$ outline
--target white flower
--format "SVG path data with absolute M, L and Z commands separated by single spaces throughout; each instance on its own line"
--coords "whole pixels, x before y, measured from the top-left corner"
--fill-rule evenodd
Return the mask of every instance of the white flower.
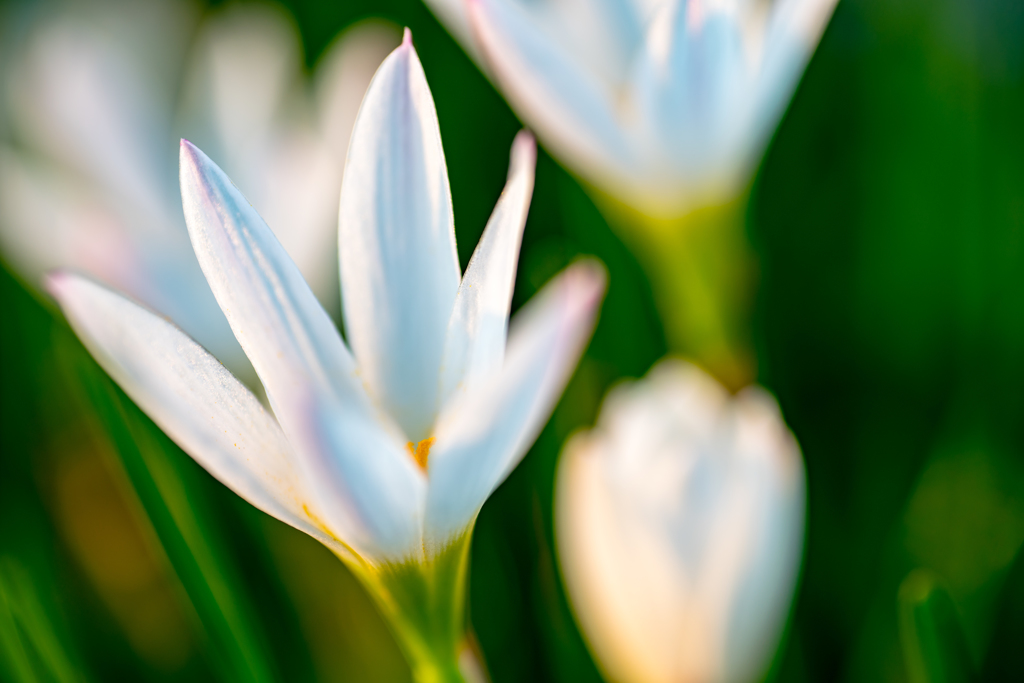
M 378 24 L 361 25 L 345 33 L 320 61 L 313 89 L 301 78 L 301 48 L 297 31 L 283 12 L 250 4 L 212 13 L 199 27 L 185 2 L 91 2 L 65 4 L 60 12 L 36 19 L 3 72 L 2 106 L 10 117 L 11 139 L 0 143 L 0 244 L 6 261 L 32 286 L 40 284 L 44 273 L 62 267 L 82 271 L 172 318 L 236 372 L 252 373 L 199 269 L 182 220 L 176 173 L 176 141 L 183 135 L 199 141 L 219 157 L 274 230 L 326 305 L 338 302 L 336 261 L 330 256 L 336 233 L 335 211 L 348 138 L 357 108 L 375 69 L 400 40 L 396 29 Z
M 837 0 L 425 0 L 490 76 L 521 118 L 536 130 L 542 142 L 575 172 L 607 192 L 651 215 L 670 216 L 704 204 L 727 199 L 746 181 L 783 112 Z
M 707 374 L 681 361 L 665 360 L 655 367 L 645 379 L 611 390 L 594 431 L 573 438 L 565 447 L 558 474 L 556 501 L 557 542 L 564 578 L 575 613 L 596 658 L 610 680 L 627 683 L 729 682 L 757 680 L 767 666 L 778 643 L 796 581 L 801 554 L 805 500 L 804 469 L 798 446 L 783 422 L 774 399 L 760 388 L 747 388 L 733 399 Z
M 368 572 L 429 563 L 467 533 L 486 498 L 519 461 L 546 420 L 589 337 L 604 287 L 603 268 L 588 261 L 571 266 L 519 313 L 505 342 L 519 244 L 532 192 L 535 151 L 532 137 L 523 132 L 514 142 L 508 182 L 464 275 L 460 279 L 447 174 L 433 101 L 408 31 L 404 42 L 382 64 L 368 90 L 354 128 L 341 193 L 339 240 L 346 343 L 273 233 L 226 175 L 196 147 L 182 140 L 180 166 L 182 198 L 191 241 L 213 293 L 266 390 L 273 415 L 205 350 L 164 319 L 83 277 L 57 273 L 48 283 L 77 333 L 104 368 L 161 427 L 210 472 L 260 509 L 315 537 L 353 565 Z

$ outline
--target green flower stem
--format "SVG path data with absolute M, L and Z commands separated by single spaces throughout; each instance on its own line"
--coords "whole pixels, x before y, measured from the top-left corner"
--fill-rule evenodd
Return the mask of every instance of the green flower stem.
M 679 218 L 655 219 L 608 200 L 601 202 L 611 225 L 634 253 L 647 273 L 662 320 L 670 352 L 695 360 L 731 389 L 736 390 L 750 383 L 756 377 L 750 319 L 756 274 L 756 262 L 745 233 L 747 197 L 745 193 L 727 203 L 695 210 Z
M 973 683 L 978 678 L 956 606 L 936 575 L 927 570 L 918 569 L 911 572 L 900 585 L 898 596 L 900 636 L 908 678 L 913 683 Z
M 465 597 L 471 532 L 470 528 L 440 553 L 427 562 L 413 560 L 376 566 L 372 566 L 349 557 L 341 557 L 367 588 L 390 626 L 412 669 L 414 680 L 418 683 L 479 683 L 473 671 L 485 672 L 483 665 L 467 638 Z

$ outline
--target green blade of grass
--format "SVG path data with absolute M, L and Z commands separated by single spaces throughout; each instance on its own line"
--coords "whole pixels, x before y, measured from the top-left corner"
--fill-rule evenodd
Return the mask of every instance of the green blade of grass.
M 239 573 L 218 537 L 218 530 L 202 492 L 201 475 L 192 461 L 109 379 L 76 342 L 68 340 L 59 351 L 72 370 L 69 375 L 78 380 L 110 439 L 137 499 L 192 605 L 208 640 L 208 654 L 220 678 L 229 682 L 264 683 L 276 680 L 268 653 L 267 643 L 255 615 L 256 611 L 243 591 Z
M 0 650 L 7 674 L 19 683 L 54 682 L 59 683 L 82 683 L 86 679 L 75 667 L 51 623 L 41 602 L 29 573 L 13 557 L 1 557 L 0 562 Z

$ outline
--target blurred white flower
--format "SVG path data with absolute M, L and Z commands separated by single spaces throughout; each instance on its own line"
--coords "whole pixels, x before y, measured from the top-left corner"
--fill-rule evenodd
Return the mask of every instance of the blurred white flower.
M 681 361 L 667 360 L 654 367 L 645 379 L 613 389 L 606 399 L 595 430 L 573 437 L 566 445 L 558 473 L 556 503 L 557 542 L 562 569 L 571 604 L 594 655 L 610 680 L 625 683 L 731 682 L 756 680 L 764 673 L 777 646 L 795 586 L 802 547 L 805 498 L 804 468 L 798 445 L 786 427 L 772 396 L 754 386 L 731 398 L 709 375 Z
M 519 116 L 537 132 L 542 142 L 577 174 L 650 216 L 672 217 L 695 207 L 729 199 L 747 180 L 783 112 L 837 0 L 425 0 L 494 81 Z
M 384 62 L 368 89 L 353 131 L 341 194 L 339 240 L 346 343 L 273 233 L 226 175 L 196 147 L 182 140 L 180 162 L 182 200 L 192 245 L 220 306 L 266 389 L 273 416 L 234 377 L 176 327 L 138 305 L 80 276 L 54 274 L 48 284 L 83 342 L 118 383 L 175 440 L 213 474 L 257 507 L 313 536 L 353 564 L 374 571 L 405 564 L 426 565 L 466 535 L 484 501 L 523 456 L 552 409 L 588 340 L 604 287 L 604 269 L 590 261 L 571 266 L 524 308 L 506 335 L 520 241 L 533 188 L 535 148 L 531 135 L 521 132 L 513 146 L 508 181 L 464 276 L 460 277 L 446 167 L 432 98 L 409 34 Z
M 57 267 L 77 270 L 125 292 L 172 319 L 237 372 L 251 372 L 198 267 L 182 220 L 176 173 L 176 141 L 184 134 L 216 153 L 271 226 L 325 305 L 337 310 L 336 261 L 330 256 L 336 233 L 336 211 L 346 145 L 360 100 L 378 64 L 398 42 L 397 29 L 381 23 L 359 25 L 343 34 L 321 59 L 311 88 L 302 76 L 302 54 L 297 30 L 284 12 L 262 5 L 235 6 L 211 13 L 197 28 L 197 11 L 182 2 L 92 2 L 55 4 L 59 11 L 41 12 L 3 74 L 3 105 L 10 119 L 11 139 L 0 143 L 0 248 L 7 263 L 33 287 L 41 283 L 42 274 Z

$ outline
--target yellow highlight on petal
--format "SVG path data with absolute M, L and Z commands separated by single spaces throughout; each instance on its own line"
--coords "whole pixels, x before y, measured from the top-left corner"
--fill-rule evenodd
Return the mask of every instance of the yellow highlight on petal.
M 427 469 L 428 456 L 431 448 L 435 440 L 435 437 L 430 437 L 420 441 L 415 444 L 411 441 L 407 443 L 407 448 L 420 468 L 425 472 Z
M 303 503 L 302 508 L 308 519 L 321 531 L 333 540 L 343 545 L 347 548 L 348 546 L 331 531 L 317 516 L 312 513 L 307 504 Z

